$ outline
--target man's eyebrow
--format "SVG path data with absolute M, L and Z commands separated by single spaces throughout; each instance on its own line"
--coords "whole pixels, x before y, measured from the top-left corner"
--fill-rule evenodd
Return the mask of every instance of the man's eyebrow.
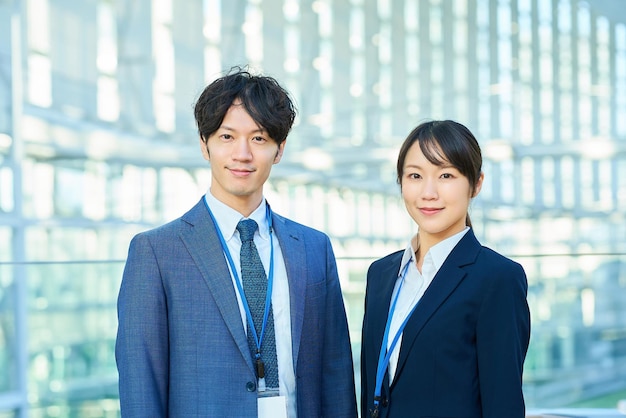
M 229 126 L 227 125 L 222 125 L 218 128 L 220 129 L 229 130 L 227 131 L 236 132 L 237 130 L 238 129 Z M 267 134 L 267 132 L 266 130 L 262 128 L 258 128 L 258 129 L 252 131 L 252 133 L 256 133 Z

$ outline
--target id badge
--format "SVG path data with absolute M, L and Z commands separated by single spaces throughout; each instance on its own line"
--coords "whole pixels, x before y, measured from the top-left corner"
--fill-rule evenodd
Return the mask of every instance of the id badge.
M 287 418 L 287 413 L 286 396 L 280 396 L 278 390 L 268 390 L 263 392 L 259 392 L 258 403 L 258 418 Z

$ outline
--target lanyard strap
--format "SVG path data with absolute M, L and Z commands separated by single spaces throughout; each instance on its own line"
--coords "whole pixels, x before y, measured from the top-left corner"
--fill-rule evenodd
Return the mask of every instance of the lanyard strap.
M 382 384 L 385 374 L 387 370 L 391 355 L 407 323 L 413 312 L 419 303 L 419 300 L 407 315 L 394 336 L 389 349 L 387 347 L 389 337 L 390 327 L 398 299 L 407 274 L 408 268 L 413 259 L 411 259 L 405 266 L 401 276 L 401 280 L 389 311 L 378 360 L 376 378 L 376 382 L 374 396 L 374 405 L 375 411 L 377 411 L 381 400 Z
M 264 316 L 260 336 L 257 335 L 256 329 L 240 278 L 239 278 L 234 261 L 215 218 L 206 201 L 206 195 L 203 200 L 213 222 L 224 253 L 230 266 L 237 288 L 239 294 L 246 314 L 247 320 L 252 326 L 250 328 L 253 334 L 256 347 L 256 357 L 260 359 L 260 351 L 265 331 L 270 308 L 273 283 L 274 252 L 273 239 L 273 232 L 270 206 L 266 202 L 266 222 L 267 220 L 270 239 L 270 264 L 268 278 L 268 283 L 265 304 Z

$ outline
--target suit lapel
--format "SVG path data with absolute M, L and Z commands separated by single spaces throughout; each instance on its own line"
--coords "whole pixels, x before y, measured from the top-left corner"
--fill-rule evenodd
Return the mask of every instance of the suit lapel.
M 306 250 L 303 237 L 287 226 L 284 218 L 275 214 L 272 214 L 273 227 L 280 246 L 285 264 L 289 287 L 292 348 L 293 361 L 294 367 L 297 363 L 304 320 L 304 314 L 306 291 L 306 286 L 308 279 L 306 265 Z
M 387 347 L 381 347 L 386 325 L 394 287 L 397 280 L 401 262 L 404 251 L 399 251 L 390 258 L 389 262 L 382 267 L 380 272 L 372 271 L 370 281 L 367 285 L 372 287 L 368 292 L 368 306 L 367 311 L 373 313 L 367 318 L 370 325 L 369 333 L 373 336 L 372 345 L 369 346 L 368 352 L 375 353 L 372 365 L 374 369 L 370 371 L 375 380 L 379 352 L 382 348 L 386 353 Z M 382 395 L 387 397 L 389 385 L 389 374 L 385 371 L 382 384 Z
M 230 272 L 224 256 L 222 247 L 213 222 L 206 208 L 203 199 L 181 218 L 192 227 L 181 231 L 181 238 L 190 254 L 200 271 L 227 326 L 249 367 L 254 370 L 246 335 L 244 331 L 238 303 Z
M 403 333 L 396 374 L 401 373 L 411 348 L 420 332 L 436 311 L 454 291 L 464 278 L 466 274 L 462 267 L 474 262 L 481 246 L 470 229 L 452 251 L 435 276 L 432 282 L 420 300 L 418 305 L 408 321 Z
M 400 251 L 385 265 L 379 273 L 372 271 L 372 279 L 377 281 L 369 284 L 371 287 L 368 303 L 368 312 L 377 313 L 371 315 L 368 319 L 370 326 L 371 335 L 375 336 L 373 350 L 372 352 L 379 353 L 388 317 L 392 294 L 397 280 L 401 261 L 402 259 L 403 251 Z

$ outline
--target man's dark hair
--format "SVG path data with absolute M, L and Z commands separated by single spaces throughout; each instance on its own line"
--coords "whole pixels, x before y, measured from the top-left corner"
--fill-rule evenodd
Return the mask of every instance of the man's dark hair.
M 194 114 L 199 134 L 205 143 L 211 135 L 219 129 L 228 110 L 235 100 L 240 100 L 246 110 L 257 124 L 267 131 L 268 135 L 280 145 L 287 137 L 295 119 L 296 111 L 288 92 L 272 77 L 253 74 L 239 67 L 232 67 L 227 74 L 217 79 L 208 85 L 201 94 L 195 105 Z

